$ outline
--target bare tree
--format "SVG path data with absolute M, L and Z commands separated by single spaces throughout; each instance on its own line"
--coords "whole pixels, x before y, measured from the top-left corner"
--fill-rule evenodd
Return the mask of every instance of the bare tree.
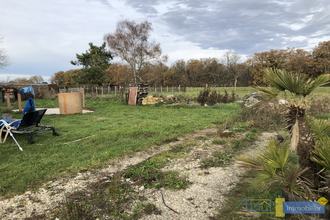
M 143 66 L 155 60 L 159 60 L 162 53 L 160 46 L 160 44 L 153 41 L 149 41 L 150 31 L 152 30 L 152 26 L 150 22 L 146 21 L 142 22 L 138 24 L 133 21 L 125 20 L 118 23 L 115 33 L 111 34 L 106 34 L 104 38 L 113 54 L 120 57 L 123 60 L 127 62 L 132 72 L 135 83 L 137 83 L 138 80 L 143 81 L 141 78 L 141 73 Z
M 3 38 L 0 36 L 0 69 L 4 67 L 8 64 L 8 55 L 7 57 L 6 53 L 5 49 L 1 47 L 2 41 Z
M 236 96 L 236 88 L 238 80 L 238 79 L 241 75 L 243 72 L 239 67 L 239 63 L 238 63 L 241 57 L 233 51 L 226 51 L 224 55 L 223 56 L 223 62 L 227 70 L 228 76 L 234 78 L 234 92 Z

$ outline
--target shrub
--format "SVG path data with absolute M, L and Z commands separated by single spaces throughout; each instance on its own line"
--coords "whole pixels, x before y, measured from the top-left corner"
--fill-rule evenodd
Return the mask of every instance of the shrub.
M 228 103 L 233 102 L 236 100 L 234 92 L 233 91 L 230 97 L 226 89 L 224 95 L 222 95 L 215 90 L 212 90 L 208 88 L 204 88 L 204 90 L 199 92 L 201 93 L 199 95 L 197 98 L 197 102 L 201 104 L 202 106 L 206 104 L 211 105 L 213 105 L 217 103 Z
M 202 106 L 206 104 L 208 102 L 208 98 L 210 93 L 210 89 L 208 88 L 204 88 L 204 90 L 202 91 L 200 91 L 200 93 L 198 97 L 197 98 L 197 102 L 201 104 Z

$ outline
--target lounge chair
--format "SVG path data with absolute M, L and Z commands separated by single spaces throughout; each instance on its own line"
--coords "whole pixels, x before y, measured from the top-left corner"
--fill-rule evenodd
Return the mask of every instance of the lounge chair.
M 57 136 L 59 135 L 55 130 L 54 126 L 49 126 L 41 125 L 40 122 L 45 113 L 47 109 L 39 109 L 41 110 L 36 110 L 28 112 L 26 112 L 21 120 L 10 119 L 5 117 L 1 118 L 0 123 L 0 135 L 4 132 L 6 132 L 6 134 L 4 140 L 2 141 L 0 136 L 0 140 L 3 144 L 4 143 L 9 133 L 18 146 L 21 151 L 22 149 L 14 137 L 13 134 L 28 134 L 29 136 L 28 143 L 32 144 L 34 143 L 33 136 L 35 134 L 37 134 L 52 130 L 53 134 L 53 136 Z

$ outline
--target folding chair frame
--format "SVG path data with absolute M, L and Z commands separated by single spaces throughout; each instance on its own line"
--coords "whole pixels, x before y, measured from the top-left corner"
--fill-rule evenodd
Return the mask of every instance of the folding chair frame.
M 20 123 L 16 129 L 11 129 L 10 132 L 14 134 L 16 133 L 19 134 L 28 134 L 29 136 L 28 143 L 33 144 L 34 142 L 33 135 L 45 132 L 51 130 L 52 130 L 53 134 L 51 135 L 56 136 L 60 135 L 54 130 L 56 129 L 52 126 L 47 126 L 40 124 L 40 122 L 47 109 L 39 109 L 41 110 L 36 110 L 32 112 L 27 112 L 23 117 L 23 118 Z M 4 128 L 3 132 L 7 132 L 6 128 L 5 130 Z

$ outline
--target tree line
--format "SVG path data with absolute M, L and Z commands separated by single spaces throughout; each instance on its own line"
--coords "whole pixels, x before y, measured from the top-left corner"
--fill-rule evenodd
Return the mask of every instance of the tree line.
M 311 52 L 301 49 L 291 48 L 261 52 L 256 53 L 244 62 L 240 62 L 240 56 L 232 51 L 227 51 L 221 58 L 208 58 L 184 60 L 176 60 L 171 66 L 166 65 L 167 60 L 167 56 L 162 54 L 160 44 L 149 39 L 152 28 L 152 24 L 146 21 L 139 23 L 132 21 L 125 20 L 118 23 L 115 32 L 104 36 L 104 43 L 100 46 L 89 44 L 90 48 L 84 53 L 80 54 L 76 54 L 77 60 L 70 63 L 77 66 L 82 66 L 82 68 L 65 71 L 60 71 L 54 74 L 51 78 L 51 82 L 57 84 L 61 87 L 65 87 L 76 86 L 82 84 L 91 84 L 106 85 L 110 84 L 119 85 L 126 85 L 140 83 L 147 83 L 154 86 L 203 86 L 207 84 L 211 86 L 235 86 L 266 85 L 267 81 L 264 74 L 264 69 L 268 68 L 275 69 L 281 69 L 291 72 L 303 73 L 313 77 L 315 77 L 329 72 L 330 62 L 330 41 L 320 42 Z M 113 56 L 120 57 L 123 62 L 117 63 L 112 63 Z M 109 50 L 105 49 L 107 44 Z

